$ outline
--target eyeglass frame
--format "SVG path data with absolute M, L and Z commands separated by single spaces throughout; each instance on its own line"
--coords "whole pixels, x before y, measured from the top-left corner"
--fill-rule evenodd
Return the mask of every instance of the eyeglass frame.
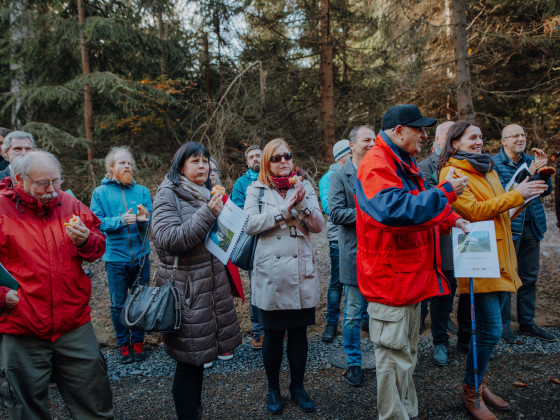
M 515 134 L 508 136 L 507 136 L 502 139 L 506 140 L 505 139 L 513 138 L 515 139 L 521 137 L 525 137 L 523 138 L 527 139 L 527 133 L 517 133 L 519 134 Z
M 279 163 L 283 160 L 281 159 L 284 158 L 286 162 L 291 161 L 293 158 L 293 156 L 291 152 L 285 152 L 287 153 L 280 154 L 276 154 L 271 156 L 270 158 L 270 162 L 273 163 Z
M 53 180 L 35 181 L 28 175 L 25 176 L 30 179 L 37 187 L 42 188 L 47 188 L 51 183 L 54 188 L 59 188 L 65 180 L 62 176 L 60 179 Z

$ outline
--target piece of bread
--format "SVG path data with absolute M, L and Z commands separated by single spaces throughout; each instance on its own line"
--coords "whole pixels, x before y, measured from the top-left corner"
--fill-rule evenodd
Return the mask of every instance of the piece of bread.
M 290 184 L 296 184 L 297 180 L 302 181 L 303 179 L 303 177 L 299 176 L 295 176 L 290 178 L 289 179 Z
M 225 192 L 226 192 L 224 187 L 220 185 L 217 185 L 212 188 L 211 194 L 214 195 L 218 193 L 225 194 Z
M 77 215 L 73 214 L 72 218 L 70 219 L 68 223 L 64 223 L 65 226 L 72 226 L 80 224 L 80 219 Z
M 549 177 L 555 174 L 555 172 L 556 172 L 554 168 L 550 166 L 544 166 L 538 170 L 538 174 L 541 175 Z

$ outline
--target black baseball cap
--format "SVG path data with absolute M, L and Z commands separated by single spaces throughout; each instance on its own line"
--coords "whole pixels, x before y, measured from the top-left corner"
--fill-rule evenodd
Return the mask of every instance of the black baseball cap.
M 418 107 L 411 104 L 404 104 L 391 107 L 385 113 L 382 119 L 382 129 L 385 130 L 396 127 L 398 125 L 405 125 L 418 128 L 425 127 L 430 127 L 436 124 L 437 119 L 433 118 L 427 118 L 423 117 Z

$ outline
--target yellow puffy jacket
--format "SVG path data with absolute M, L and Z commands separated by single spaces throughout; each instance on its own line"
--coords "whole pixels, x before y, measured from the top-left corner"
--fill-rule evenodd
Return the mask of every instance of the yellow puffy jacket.
M 517 260 L 512 238 L 511 221 L 507 210 L 523 203 L 524 199 L 518 191 L 505 192 L 501 184 L 497 173 L 493 170 L 483 176 L 473 168 L 467 160 L 459 160 L 451 157 L 442 169 L 439 177 L 440 181 L 446 177 L 452 166 L 456 168 L 455 177 L 463 176 L 456 169 L 460 169 L 468 178 L 468 185 L 465 190 L 452 205 L 453 209 L 464 218 L 472 222 L 486 221 L 493 220 L 495 225 L 497 245 L 501 276 L 500 278 L 474 278 L 473 288 L 475 293 L 485 293 L 499 291 L 515 292 L 521 285 L 521 281 L 517 273 Z M 461 294 L 469 294 L 469 283 L 468 278 L 458 278 L 458 287 Z

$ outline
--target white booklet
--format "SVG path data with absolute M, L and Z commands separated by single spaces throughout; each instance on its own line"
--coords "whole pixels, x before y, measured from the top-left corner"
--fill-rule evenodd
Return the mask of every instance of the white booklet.
M 216 222 L 208 234 L 205 243 L 206 248 L 214 255 L 226 266 L 233 250 L 239 239 L 249 215 L 237 206 L 229 199 L 228 199 Z
M 511 179 L 506 186 L 505 189 L 506 192 L 513 191 L 519 183 L 523 182 L 530 173 L 527 164 L 523 163 L 517 170 L 514 174 Z M 538 197 L 538 194 L 526 200 L 521 204 L 509 210 L 509 215 L 512 220 L 516 217 L 527 207 L 530 202 Z M 525 172 L 525 174 L 522 173 Z
M 492 278 L 500 278 L 500 269 L 498 256 L 494 221 L 485 221 L 468 224 L 469 233 L 464 233 L 460 228 L 452 228 L 453 260 L 455 277 Z

